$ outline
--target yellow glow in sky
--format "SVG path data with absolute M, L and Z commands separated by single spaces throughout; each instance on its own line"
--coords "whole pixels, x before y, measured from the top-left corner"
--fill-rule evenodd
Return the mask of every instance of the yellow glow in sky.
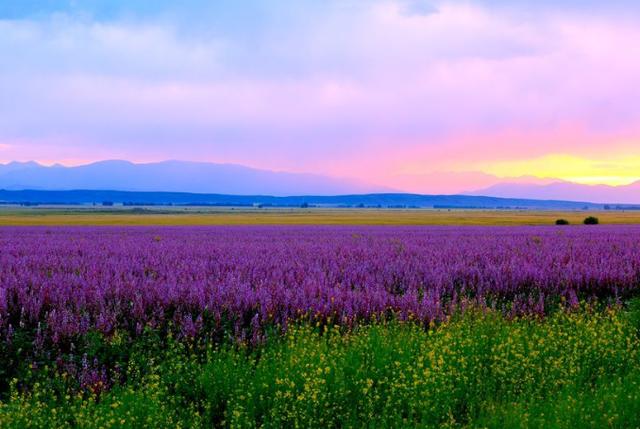
M 526 160 L 508 161 L 487 163 L 478 167 L 483 171 L 501 177 L 516 177 L 528 175 L 544 178 L 555 178 L 583 184 L 592 184 L 625 185 L 640 180 L 640 156 L 618 157 L 608 157 L 598 160 L 563 154 L 553 154 L 542 157 Z

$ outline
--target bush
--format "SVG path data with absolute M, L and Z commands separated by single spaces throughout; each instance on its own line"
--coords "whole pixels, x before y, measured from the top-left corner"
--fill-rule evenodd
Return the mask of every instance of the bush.
M 554 223 L 557 225 L 569 225 L 569 221 L 565 219 L 559 219 Z
M 584 224 L 587 225 L 595 225 L 599 224 L 599 219 L 595 217 L 591 216 L 590 216 L 586 218 L 585 217 Z

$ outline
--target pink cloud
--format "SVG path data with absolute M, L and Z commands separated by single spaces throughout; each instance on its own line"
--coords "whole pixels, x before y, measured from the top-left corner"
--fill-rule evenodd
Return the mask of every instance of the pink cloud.
M 596 158 L 604 153 L 639 154 L 640 45 L 628 42 L 640 39 L 640 28 L 620 14 L 596 16 L 550 10 L 523 19 L 502 9 L 457 2 L 440 2 L 434 13 L 410 14 L 396 2 L 376 2 L 357 10 L 330 8 L 290 34 L 287 27 L 246 45 L 227 35 L 188 37 L 167 23 L 89 23 L 69 17 L 42 22 L 0 21 L 0 50 L 23 53 L 19 56 L 4 56 L 0 61 L 0 141 L 19 140 L 1 155 L 24 159 L 84 159 L 125 158 L 142 161 L 176 158 L 235 162 L 266 168 L 353 176 L 380 184 L 405 183 L 413 189 L 431 188 L 461 187 L 492 178 L 480 171 L 490 162 L 530 159 L 557 152 Z M 442 171 L 459 175 L 433 176 Z

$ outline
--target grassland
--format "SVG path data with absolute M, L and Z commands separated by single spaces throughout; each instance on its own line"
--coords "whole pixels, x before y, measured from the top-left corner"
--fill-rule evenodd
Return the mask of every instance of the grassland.
M 640 421 L 640 366 L 637 310 L 585 308 L 574 313 L 559 312 L 545 320 L 524 319 L 508 320 L 494 312 L 470 313 L 427 331 L 413 323 L 393 322 L 363 326 L 351 332 L 329 325 L 296 325 L 282 338 L 278 334 L 256 349 L 232 343 L 218 345 L 160 336 L 150 329 L 134 339 L 115 334 L 109 338 L 91 336 L 77 342 L 77 356 L 87 352 L 97 362 L 111 362 L 116 371 L 108 374 L 121 382 L 109 389 L 99 376 L 82 384 L 83 376 L 66 372 L 64 364 L 47 364 L 45 356 L 37 368 L 29 365 L 20 379 L 13 380 L 8 400 L 0 403 L 0 428 L 53 427 L 113 428 L 126 427 L 168 427 L 294 428 L 350 427 L 569 428 L 639 427 Z M 98 371 L 90 361 L 84 372 Z
M 566 212 L 518 210 L 455 210 L 403 209 L 300 209 L 200 208 L 100 209 L 56 208 L 30 208 L 26 209 L 4 208 L 0 210 L 0 226 L 41 225 L 49 226 L 62 225 L 506 225 L 550 225 L 560 218 L 568 219 L 571 224 L 580 224 L 586 216 L 597 216 L 603 224 L 640 224 L 640 211 L 601 211 L 572 211 Z

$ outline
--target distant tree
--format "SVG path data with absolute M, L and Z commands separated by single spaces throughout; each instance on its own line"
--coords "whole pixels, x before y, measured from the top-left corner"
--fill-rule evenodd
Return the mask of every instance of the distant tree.
M 299 206 L 302 208 L 308 208 L 309 206 L 310 205 L 306 202 L 304 202 Z
M 103 201 L 102 204 L 104 206 L 112 206 L 115 204 L 111 201 Z
M 609 205 L 604 205 L 604 210 L 611 210 L 611 206 Z
M 569 221 L 565 219 L 557 219 L 555 223 L 557 225 L 569 225 Z
M 584 224 L 587 225 L 595 225 L 599 224 L 599 219 L 595 217 L 591 216 L 588 217 L 584 219 Z

